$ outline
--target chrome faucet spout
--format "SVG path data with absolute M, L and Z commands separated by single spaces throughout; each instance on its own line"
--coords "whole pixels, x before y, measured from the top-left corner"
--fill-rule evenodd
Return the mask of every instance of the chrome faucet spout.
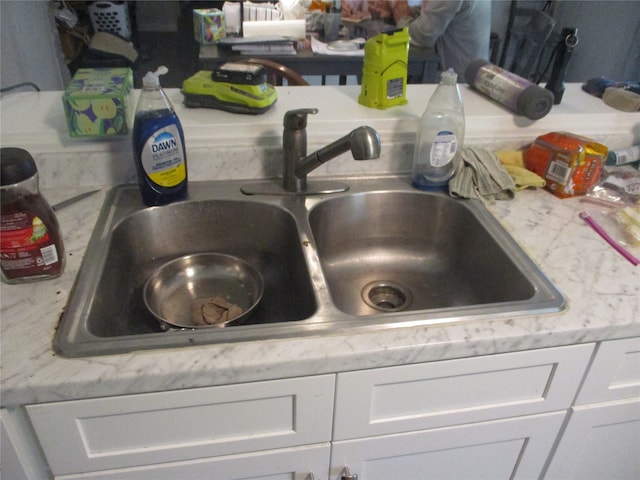
M 379 134 L 373 128 L 366 126 L 359 127 L 343 137 L 307 156 L 307 140 L 306 135 L 307 115 L 317 113 L 318 109 L 311 108 L 289 111 L 285 114 L 283 139 L 284 155 L 284 167 L 283 186 L 286 191 L 297 193 L 307 193 L 307 175 L 322 164 L 350 150 L 355 160 L 366 160 L 379 158 L 381 150 L 381 144 Z
M 355 129 L 350 133 L 313 153 L 299 162 L 294 172 L 298 178 L 302 178 L 321 165 L 343 153 L 351 150 L 354 159 L 359 161 L 379 158 L 381 149 L 380 141 L 378 133 L 372 128 L 367 126 L 362 126 Z

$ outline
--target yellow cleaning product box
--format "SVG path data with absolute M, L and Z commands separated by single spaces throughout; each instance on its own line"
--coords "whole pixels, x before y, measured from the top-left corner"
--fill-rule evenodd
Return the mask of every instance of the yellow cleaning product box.
M 393 106 L 407 104 L 406 95 L 407 73 L 409 41 L 410 39 L 407 28 L 379 34 L 366 41 L 361 89 L 358 101 L 361 104 L 373 108 L 385 109 Z
M 132 119 L 133 107 L 133 74 L 130 68 L 86 68 L 78 69 L 64 92 L 62 99 L 69 133 L 71 137 L 97 137 L 123 135 L 129 134 Z

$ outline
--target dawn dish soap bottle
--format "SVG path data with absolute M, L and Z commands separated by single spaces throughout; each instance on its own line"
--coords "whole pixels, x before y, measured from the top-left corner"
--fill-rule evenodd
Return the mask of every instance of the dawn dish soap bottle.
M 413 186 L 420 189 L 428 189 L 447 185 L 449 180 L 454 174 L 460 159 L 464 139 L 465 125 L 463 106 L 457 82 L 457 76 L 453 68 L 441 73 L 441 81 L 432 96 L 418 124 L 414 153 L 412 179 Z
M 165 67 L 159 67 L 156 72 L 148 72 L 143 79 L 143 86 L 137 105 L 132 136 L 135 160 L 140 189 L 144 203 L 148 206 L 162 205 L 186 198 L 188 185 L 186 150 L 183 129 L 171 103 L 160 86 L 158 77 L 169 70 Z

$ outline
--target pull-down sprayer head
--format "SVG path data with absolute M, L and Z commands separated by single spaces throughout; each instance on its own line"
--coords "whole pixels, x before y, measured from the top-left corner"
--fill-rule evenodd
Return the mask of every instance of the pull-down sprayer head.
M 350 150 L 355 160 L 367 160 L 379 158 L 381 151 L 381 143 L 377 131 L 370 127 L 366 126 L 362 126 L 355 129 L 343 137 L 320 149 L 305 158 L 299 163 L 295 169 L 295 175 L 300 178 L 306 175 L 322 164 Z

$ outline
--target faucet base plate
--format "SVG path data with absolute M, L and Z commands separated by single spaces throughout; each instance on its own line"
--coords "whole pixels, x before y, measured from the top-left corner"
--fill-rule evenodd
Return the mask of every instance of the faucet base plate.
M 273 181 L 259 181 L 241 186 L 242 193 L 246 195 L 271 195 L 296 196 L 317 195 L 337 193 L 348 191 L 349 187 L 346 183 L 334 181 L 323 181 L 307 180 L 307 187 L 302 191 L 296 192 L 285 190 L 281 184 L 281 179 Z

